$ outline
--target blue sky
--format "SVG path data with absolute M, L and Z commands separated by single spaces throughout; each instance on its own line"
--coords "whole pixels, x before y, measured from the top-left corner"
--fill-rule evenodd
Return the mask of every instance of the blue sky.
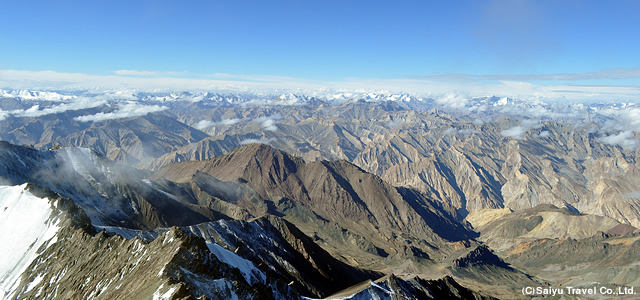
M 520 83 L 538 86 L 624 86 L 637 96 L 640 83 L 640 1 L 384 1 L 28 1 L 4 1 L 0 25 L 3 44 L 0 53 L 0 83 L 10 88 L 20 77 L 8 70 L 27 72 L 50 71 L 47 78 L 57 74 L 68 81 L 71 74 L 88 76 L 96 80 L 100 76 L 140 79 L 157 77 L 205 80 L 210 79 L 296 85 L 339 86 L 339 82 L 356 89 L 359 84 L 377 86 L 382 82 L 410 83 L 413 89 L 428 90 L 435 85 L 460 90 L 470 85 L 484 90 L 497 85 Z

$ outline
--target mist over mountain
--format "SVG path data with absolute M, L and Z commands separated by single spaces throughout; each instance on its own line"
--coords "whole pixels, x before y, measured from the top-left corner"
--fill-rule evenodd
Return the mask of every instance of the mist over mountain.
M 640 107 L 633 103 L 572 103 L 498 97 L 466 98 L 457 94 L 422 95 L 322 90 L 303 93 L 248 92 L 235 94 L 204 92 L 143 92 L 132 90 L 88 91 L 34 91 L 0 90 L 0 131 L 1 235 L 12 258 L 1 266 L 1 298 L 90 298 L 125 299 L 137 295 L 148 298 L 289 299 L 334 297 L 348 299 L 402 295 L 408 298 L 519 298 L 522 286 L 637 286 L 637 230 L 640 226 L 640 166 L 637 160 Z M 29 234 L 11 234 L 18 227 Z

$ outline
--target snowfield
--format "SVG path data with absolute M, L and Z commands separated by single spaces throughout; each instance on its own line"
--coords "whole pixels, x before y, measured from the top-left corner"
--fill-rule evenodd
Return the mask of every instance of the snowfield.
M 59 219 L 52 218 L 53 210 L 48 199 L 38 198 L 25 189 L 27 184 L 16 186 L 0 186 L 0 242 L 0 252 L 3 256 L 0 260 L 0 298 L 4 299 L 15 293 L 20 281 L 20 277 L 37 255 L 37 250 L 44 244 L 50 245 L 56 241 L 56 234 L 59 229 Z

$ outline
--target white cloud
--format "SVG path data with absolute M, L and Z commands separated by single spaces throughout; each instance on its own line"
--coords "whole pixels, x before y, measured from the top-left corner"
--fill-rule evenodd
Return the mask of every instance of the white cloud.
M 512 105 L 504 106 L 499 109 L 504 114 L 526 117 L 541 119 L 549 119 L 578 118 L 582 116 L 585 116 L 586 112 L 567 107 L 564 108 L 557 106 L 550 110 L 545 104 L 541 103 L 534 103 L 536 104 L 529 107 L 516 106 Z
M 401 125 L 401 123 L 394 120 L 391 120 L 384 125 L 389 128 L 397 127 Z
M 277 131 L 277 127 L 275 125 L 275 121 L 270 119 L 269 120 L 265 120 L 262 124 L 262 126 L 265 130 L 272 131 Z
M 631 106 L 633 107 L 628 107 L 596 111 L 596 113 L 615 118 L 615 120 L 611 120 L 607 122 L 603 128 L 604 130 L 619 131 L 633 130 L 639 132 L 640 132 L 640 107 Z
M 622 132 L 604 137 L 599 138 L 599 141 L 605 144 L 612 145 L 619 145 L 627 150 L 634 150 L 637 145 L 637 141 L 633 140 L 634 134 L 632 131 L 622 131 Z
M 187 73 L 186 72 L 182 72 L 160 71 L 152 71 L 130 70 L 118 70 L 113 72 L 113 73 L 117 75 L 128 76 L 170 76 L 183 75 L 187 75 Z
M 113 75 L 93 75 L 78 73 L 64 73 L 47 71 L 0 70 L 0 85 L 14 89 L 57 90 L 107 88 L 129 88 L 141 90 L 226 90 L 243 91 L 252 90 L 292 92 L 329 89 L 351 91 L 364 90 L 384 90 L 390 92 L 418 93 L 431 96 L 442 104 L 454 107 L 462 107 L 465 99 L 478 96 L 497 95 L 515 98 L 538 98 L 568 101 L 598 101 L 625 100 L 640 101 L 640 85 L 584 85 L 552 84 L 544 85 L 527 82 L 528 77 L 506 76 L 490 79 L 481 75 L 460 81 L 457 74 L 431 77 L 419 77 L 399 79 L 361 79 L 353 78 L 341 81 L 314 81 L 289 77 L 253 75 L 211 74 L 192 74 L 177 72 L 163 72 L 128 70 L 119 70 Z M 630 78 L 639 71 L 635 69 L 625 69 L 612 72 L 608 75 L 620 75 L 620 78 Z
M 434 99 L 436 103 L 440 104 L 441 105 L 453 108 L 461 108 L 465 107 L 468 102 L 468 98 L 466 96 L 456 93 L 451 92 L 443 95 Z
M 240 119 L 236 118 L 232 118 L 228 119 L 224 119 L 219 122 L 220 124 L 227 125 L 232 125 L 236 124 L 240 122 Z
M 140 76 L 110 75 L 93 75 L 81 73 L 65 73 L 49 71 L 0 70 L 0 86 L 10 87 L 16 89 L 57 90 L 100 89 L 118 89 L 127 88 L 139 90 L 169 91 L 178 90 L 187 90 L 191 91 L 204 90 L 223 90 L 244 91 L 267 90 L 272 91 L 280 89 L 290 90 L 315 89 L 326 87 L 321 83 L 296 78 L 276 76 L 235 76 L 227 74 L 196 74 L 189 78 L 190 74 L 175 72 L 160 72 L 153 76 L 151 71 L 119 70 L 120 74 L 136 74 Z
M 277 131 L 278 129 L 276 125 L 278 120 L 279 120 L 283 117 L 279 114 L 274 114 L 274 115 L 267 117 L 261 117 L 254 119 L 254 123 L 255 122 L 261 123 L 261 127 L 265 130 L 270 131 Z
M 217 123 L 212 121 L 206 120 L 201 120 L 193 126 L 195 128 L 199 130 L 202 130 L 213 126 Z
M 494 75 L 453 74 L 444 74 L 420 76 L 412 76 L 412 78 L 425 79 L 443 81 L 492 81 L 496 80 L 503 81 L 557 81 L 555 80 L 570 81 L 595 80 L 602 79 L 621 79 L 640 78 L 640 67 L 636 67 L 632 68 L 605 68 L 596 72 L 570 73 L 542 74 L 528 75 L 529 74 L 519 75 L 508 74 Z
M 548 137 L 550 136 L 550 132 L 545 130 L 546 131 L 541 131 L 538 135 L 538 137 Z
M 194 127 L 195 128 L 199 130 L 202 130 L 216 125 L 219 124 L 227 126 L 236 124 L 241 120 L 236 118 L 231 118 L 233 119 L 224 119 L 219 122 L 216 122 L 208 120 L 202 120 L 195 124 Z
M 535 120 L 527 119 L 528 120 L 523 120 L 520 125 L 526 127 L 527 129 L 534 128 L 539 128 L 540 126 L 539 121 Z
M 90 122 L 88 121 L 98 122 L 115 119 L 143 116 L 150 113 L 161 111 L 168 109 L 169 108 L 165 106 L 151 105 L 145 105 L 137 103 L 128 103 L 124 104 L 118 104 L 118 107 L 115 111 L 107 113 L 103 113 L 103 112 L 92 115 L 80 116 L 73 119 L 82 122 Z
M 39 105 L 35 105 L 28 109 L 24 110 L 14 110 L 10 112 L 10 114 L 19 117 L 39 117 L 45 115 L 61 113 L 68 111 L 78 110 L 98 107 L 106 104 L 107 102 L 103 100 L 96 101 L 94 100 L 78 100 L 78 101 L 56 105 L 40 109 Z
M 442 132 L 443 135 L 452 135 L 456 133 L 456 128 L 452 127 L 451 127 L 447 129 Z
M 157 75 L 157 72 L 149 71 L 128 70 L 118 70 L 113 72 L 115 73 L 113 74 L 119 75 L 123 75 L 128 76 L 126 75 L 139 76 L 153 76 Z
M 98 107 L 107 104 L 107 102 L 103 100 L 88 99 L 82 98 L 78 98 L 73 102 L 60 104 L 56 102 L 54 105 L 40 109 L 40 105 L 35 105 L 27 109 L 21 110 L 20 109 L 8 111 L 0 110 L 0 121 L 11 115 L 17 117 L 38 117 L 46 115 L 62 113 L 68 111 L 80 110 Z
M 510 137 L 514 139 L 523 139 L 526 132 L 528 130 L 532 128 L 540 128 L 539 121 L 535 120 L 523 120 L 520 124 L 520 125 L 512 127 L 508 129 L 501 131 L 501 135 L 506 137 Z
M 516 139 L 522 139 L 527 129 L 525 127 L 521 126 L 515 126 L 508 129 L 501 131 L 501 135 L 506 137 L 510 137 Z
M 254 143 L 267 144 L 268 144 L 271 142 L 277 140 L 274 138 L 262 138 L 260 139 L 247 139 L 240 141 L 240 144 L 243 145 Z

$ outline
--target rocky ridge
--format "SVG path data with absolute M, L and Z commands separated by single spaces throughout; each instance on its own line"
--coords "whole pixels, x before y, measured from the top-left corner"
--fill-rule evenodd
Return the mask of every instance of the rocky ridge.
M 231 174 L 242 175 L 242 180 L 222 181 L 203 171 L 192 169 L 193 175 L 185 182 L 134 178 L 148 174 L 109 161 L 87 150 L 66 148 L 52 151 L 40 151 L 4 143 L 0 156 L 14 158 L 2 164 L 3 175 L 14 183 L 37 181 L 39 185 L 30 188 L 38 198 L 56 202 L 53 215 L 61 215 L 55 237 L 37 250 L 11 289 L 3 290 L 13 298 L 46 297 L 66 297 L 124 299 L 134 294 L 171 298 L 195 297 L 224 298 L 296 298 L 300 296 L 322 297 L 366 279 L 378 278 L 390 267 L 399 268 L 398 262 L 412 261 L 414 271 L 427 270 L 429 264 L 446 264 L 442 257 L 462 245 L 473 246 L 473 241 L 451 242 L 471 232 L 461 231 L 459 236 L 443 234 L 435 225 L 464 227 L 415 191 L 388 186 L 379 179 L 346 162 L 311 163 L 311 172 L 297 174 L 309 163 L 272 148 L 259 145 L 248 145 L 219 158 L 218 166 Z M 315 214 L 312 206 L 295 208 L 292 191 L 309 190 L 304 182 L 330 182 L 332 192 L 339 189 L 344 201 L 335 203 L 347 207 L 347 203 L 378 204 L 382 207 L 355 206 L 349 217 L 365 216 L 360 221 L 378 222 L 380 232 L 388 232 L 395 240 L 381 244 L 360 232 L 346 216 L 330 221 Z M 389 212 L 381 198 L 365 199 L 363 195 L 362 181 L 391 198 L 395 212 L 410 216 L 405 223 L 389 223 L 380 212 Z M 410 233 L 431 238 L 433 245 L 422 244 L 414 237 L 392 226 L 413 226 L 411 222 L 433 226 Z M 360 263 L 348 254 L 337 256 L 335 250 L 355 242 L 348 248 L 355 253 L 369 253 Z M 257 159 L 242 167 L 229 157 L 244 160 L 245 153 Z M 295 222 L 316 229 L 317 235 L 308 235 L 296 227 Z M 178 208 L 188 213 L 186 218 L 163 217 Z M 148 203 L 148 210 L 156 214 L 159 219 L 146 219 L 142 203 Z M 58 174 L 58 180 L 44 180 L 47 170 Z M 321 201 L 308 193 L 297 193 L 309 201 Z M 292 198 L 288 203 L 280 198 L 261 197 L 288 195 Z M 126 191 L 123 198 L 114 197 L 116 191 Z M 224 214 L 233 211 L 247 211 L 251 214 Z M 392 251 L 391 245 L 404 246 L 400 251 Z M 436 272 L 429 275 L 439 278 L 447 274 Z M 232 221 L 232 216 L 253 219 Z M 272 207 L 275 198 L 284 205 Z M 120 211 L 113 215 L 113 202 Z M 227 204 L 228 210 L 214 210 Z M 413 220 L 426 214 L 429 219 Z M 284 221 L 279 215 L 296 222 Z M 233 161 L 226 168 L 224 161 Z

